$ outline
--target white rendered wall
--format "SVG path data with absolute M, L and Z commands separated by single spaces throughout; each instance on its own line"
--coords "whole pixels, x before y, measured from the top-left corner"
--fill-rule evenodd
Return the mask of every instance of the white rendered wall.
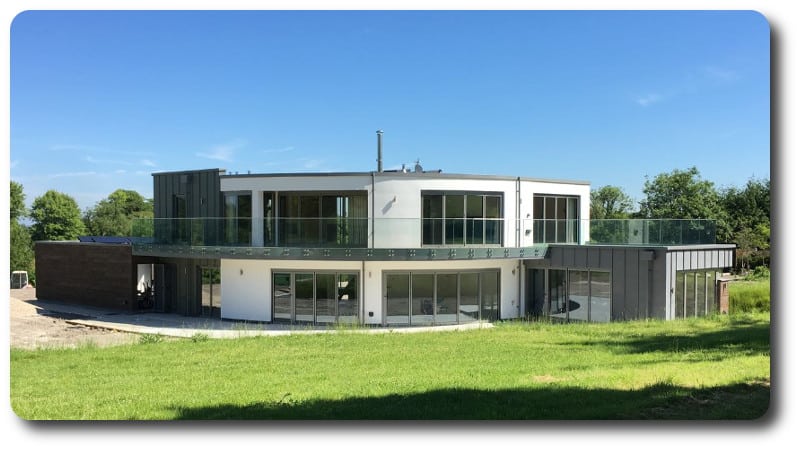
M 364 319 L 366 324 L 381 324 L 383 319 L 383 300 L 384 295 L 383 278 L 383 271 L 461 271 L 491 269 L 500 269 L 500 310 L 502 319 L 519 317 L 519 283 L 518 260 L 510 259 L 504 260 L 448 261 L 382 261 L 365 263 L 364 283 L 365 287 L 364 304 Z M 373 317 L 369 317 L 369 312 L 373 312 Z
M 513 178 L 496 178 L 466 175 L 460 176 L 449 176 L 433 174 L 395 173 L 385 172 L 377 174 L 348 174 L 280 176 L 255 175 L 249 176 L 222 177 L 220 181 L 222 191 L 250 191 L 258 202 L 253 201 L 253 217 L 258 218 L 262 216 L 261 192 L 313 191 L 339 192 L 344 191 L 360 191 L 367 192 L 370 234 L 369 245 L 375 248 L 421 248 L 421 191 L 454 191 L 499 192 L 503 194 L 503 215 L 505 219 L 502 245 L 506 247 L 528 246 L 533 244 L 533 234 L 525 235 L 524 230 L 532 226 L 533 193 L 576 196 L 580 197 L 581 236 L 588 238 L 588 222 L 590 206 L 590 186 L 578 183 L 520 180 L 519 221 L 517 215 L 517 180 Z M 253 245 L 261 244 L 255 237 L 262 235 L 255 230 Z
M 533 198 L 534 194 L 548 194 L 572 196 L 576 196 L 580 197 L 579 204 L 580 212 L 580 233 L 582 240 L 581 244 L 588 242 L 589 230 L 590 200 L 590 194 L 591 186 L 586 184 L 572 184 L 551 182 L 531 181 L 522 180 L 520 189 L 521 195 L 521 205 L 520 214 L 522 229 L 521 233 L 522 237 L 522 241 L 521 246 L 529 246 L 533 244 L 533 233 L 525 235 L 525 229 L 532 229 L 533 205 Z
M 371 189 L 371 175 L 348 175 L 315 176 L 260 176 L 256 175 L 231 177 L 220 177 L 220 188 L 222 192 L 233 191 L 267 191 L 271 192 L 294 191 L 353 191 L 358 190 L 362 191 Z
M 362 274 L 362 262 L 358 261 L 235 260 L 231 259 L 221 259 L 221 318 L 226 319 L 265 321 L 272 321 L 271 308 L 272 295 L 271 272 L 280 270 L 295 271 L 327 271 L 354 272 L 359 274 L 361 303 L 360 314 L 366 324 L 382 324 L 383 316 L 383 271 L 461 271 L 491 269 L 500 269 L 500 305 L 501 319 L 519 317 L 519 269 L 517 260 L 433 261 L 393 261 L 363 262 L 364 271 Z M 373 312 L 373 316 L 369 318 L 369 312 Z
M 296 271 L 300 270 L 313 271 L 342 271 L 361 273 L 361 261 L 317 261 L 221 259 L 221 318 L 226 319 L 232 319 L 262 321 L 272 321 L 272 272 L 279 270 Z
M 232 319 L 262 321 L 271 321 L 271 316 L 269 276 L 264 270 L 265 261 L 238 259 L 221 259 L 220 263 L 221 277 L 221 319 Z
M 376 177 L 375 192 L 375 235 L 374 248 L 421 248 L 421 233 L 422 191 L 462 191 L 499 192 L 503 193 L 504 218 L 513 218 L 515 213 L 516 184 L 515 180 L 453 178 L 415 177 L 411 174 L 397 174 Z M 506 220 L 503 232 L 504 246 L 514 246 L 514 220 Z

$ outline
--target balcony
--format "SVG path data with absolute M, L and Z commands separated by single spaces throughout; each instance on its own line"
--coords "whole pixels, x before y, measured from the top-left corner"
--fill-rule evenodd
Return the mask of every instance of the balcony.
M 131 236 L 135 237 L 137 243 L 164 246 L 279 248 L 357 249 L 522 248 L 552 243 L 623 245 L 681 245 L 714 244 L 716 228 L 713 220 L 646 219 L 606 220 L 532 220 L 424 218 L 340 218 L 278 218 L 258 220 L 241 218 L 138 219 L 133 224 Z

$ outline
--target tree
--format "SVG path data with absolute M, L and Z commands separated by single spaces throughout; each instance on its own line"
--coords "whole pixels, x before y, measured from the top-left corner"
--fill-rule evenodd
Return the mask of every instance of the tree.
M 683 171 L 676 169 L 669 173 L 661 173 L 651 180 L 646 177 L 644 188 L 645 199 L 640 202 L 640 212 L 644 218 L 685 219 L 717 219 L 721 217 L 721 209 L 719 198 L 712 182 L 702 179 L 698 170 L 695 166 Z
M 21 184 L 13 181 L 10 181 L 10 217 L 13 222 L 27 215 L 27 212 L 25 206 L 25 195 Z
M 11 180 L 10 185 L 10 270 L 24 270 L 28 272 L 30 282 L 35 280 L 34 268 L 35 270 L 33 245 L 28 228 L 19 222 L 19 219 L 28 215 L 25 206 L 25 196 L 23 188 L 21 184 Z
M 85 227 L 81 219 L 80 211 L 76 202 L 71 196 L 50 189 L 42 196 L 36 198 L 33 202 L 30 215 L 34 222 L 31 228 L 32 240 L 73 240 L 85 232 Z
M 624 219 L 628 218 L 633 207 L 633 200 L 618 187 L 607 185 L 591 191 L 590 197 L 591 201 L 590 212 L 591 219 Z
M 90 234 L 98 236 L 127 236 L 131 234 L 131 227 L 134 219 L 141 218 L 153 218 L 153 208 L 152 201 L 143 197 L 137 192 L 129 190 L 118 189 L 101 201 L 92 208 L 87 210 L 84 215 L 84 222 Z
M 737 245 L 737 258 L 741 268 L 747 268 L 769 262 L 771 226 L 770 217 L 770 180 L 766 179 L 762 180 L 750 179 L 743 189 L 732 187 L 722 190 L 720 194 L 721 202 L 730 231 L 730 237 Z

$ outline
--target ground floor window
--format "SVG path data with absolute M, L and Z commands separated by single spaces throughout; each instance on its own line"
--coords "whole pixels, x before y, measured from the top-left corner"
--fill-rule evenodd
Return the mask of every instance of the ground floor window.
M 201 296 L 202 316 L 220 318 L 221 296 L 221 292 L 220 269 L 215 267 L 201 267 Z
M 317 324 L 350 323 L 358 323 L 359 290 L 359 277 L 357 273 L 345 272 L 299 271 L 274 271 L 272 275 L 273 285 L 272 308 L 274 322 Z
M 699 317 L 714 313 L 719 309 L 716 296 L 716 273 L 713 271 L 677 271 L 675 285 L 675 318 Z
M 528 278 L 528 314 L 534 317 L 546 316 L 554 319 L 563 320 L 602 322 L 609 322 L 611 318 L 611 272 L 591 270 L 543 269 L 531 269 Z
M 465 323 L 480 320 L 492 321 L 499 319 L 500 277 L 500 270 L 469 272 L 389 272 L 384 274 L 384 320 L 387 325 L 424 325 Z

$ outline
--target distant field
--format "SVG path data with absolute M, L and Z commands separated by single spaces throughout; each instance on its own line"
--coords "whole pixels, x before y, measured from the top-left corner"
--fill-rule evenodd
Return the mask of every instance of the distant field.
M 673 321 L 644 321 L 604 324 L 499 323 L 495 328 L 453 332 L 367 334 L 342 331 L 337 334 L 212 340 L 200 335 L 193 339 L 169 342 L 149 335 L 136 344 L 106 348 L 11 350 L 11 405 L 23 419 L 116 420 L 224 419 L 757 419 L 768 410 L 770 387 L 770 334 L 768 313 Z

